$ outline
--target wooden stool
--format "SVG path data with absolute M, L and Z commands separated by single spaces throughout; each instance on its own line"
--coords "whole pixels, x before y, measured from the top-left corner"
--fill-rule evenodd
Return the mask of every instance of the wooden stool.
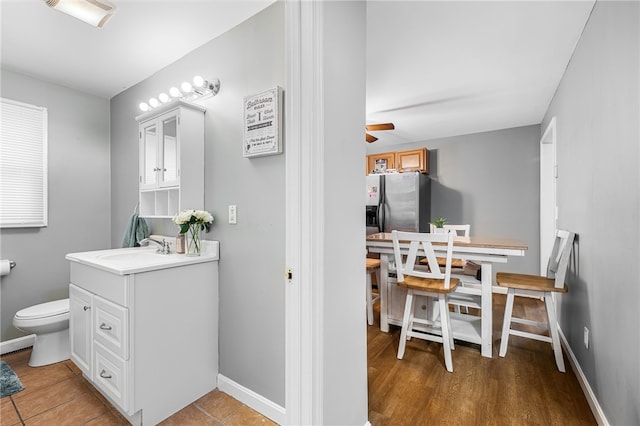
M 372 289 L 372 274 L 376 274 L 377 281 L 378 287 L 380 284 L 380 260 L 372 258 L 366 258 L 366 270 L 367 274 L 366 289 L 367 317 L 368 324 L 373 326 L 374 322 L 373 311 L 373 306 L 380 298 L 380 293 L 374 295 Z

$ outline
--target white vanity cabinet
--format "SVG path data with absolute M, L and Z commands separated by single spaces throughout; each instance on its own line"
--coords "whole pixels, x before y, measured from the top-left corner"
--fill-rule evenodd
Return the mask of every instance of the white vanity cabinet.
M 204 209 L 204 121 L 205 107 L 181 101 L 175 101 L 136 117 L 139 124 L 139 175 L 140 215 L 147 217 L 172 217 L 184 208 Z
M 95 254 L 97 266 L 90 265 L 90 255 L 99 251 L 66 255 L 70 261 L 70 325 L 71 359 L 82 371 L 85 377 L 134 425 L 155 425 L 217 387 L 218 361 L 218 257 L 195 259 L 174 254 L 166 256 L 167 262 L 179 262 L 159 269 L 137 268 L 142 272 L 110 271 L 104 257 Z M 113 257 L 112 266 L 124 262 Z

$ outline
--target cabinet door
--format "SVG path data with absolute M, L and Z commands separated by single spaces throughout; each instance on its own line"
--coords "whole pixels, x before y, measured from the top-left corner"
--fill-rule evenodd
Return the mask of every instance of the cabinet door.
M 393 152 L 389 152 L 387 153 L 373 154 L 367 156 L 367 174 L 373 173 L 374 171 L 383 172 L 387 170 L 394 169 L 396 168 L 395 160 L 395 156 Z
M 159 186 L 175 186 L 179 184 L 179 158 L 180 152 L 179 148 L 178 125 L 178 117 L 174 113 L 163 116 L 160 121 L 162 129 L 162 138 L 160 147 L 158 167 L 160 172 L 160 177 Z
M 413 171 L 417 170 L 423 173 L 429 174 L 428 165 L 428 152 L 426 148 L 416 149 L 417 150 L 400 151 L 395 153 L 396 167 L 400 172 L 405 171 Z
M 159 131 L 157 121 L 153 120 L 142 124 L 140 131 L 140 150 L 139 154 L 140 160 L 140 188 L 152 188 L 158 185 L 158 164 L 159 160 L 158 155 Z
M 69 295 L 70 303 L 70 333 L 71 359 L 85 375 L 91 379 L 93 358 L 92 355 L 92 316 L 91 312 L 92 308 L 92 294 L 70 283 Z

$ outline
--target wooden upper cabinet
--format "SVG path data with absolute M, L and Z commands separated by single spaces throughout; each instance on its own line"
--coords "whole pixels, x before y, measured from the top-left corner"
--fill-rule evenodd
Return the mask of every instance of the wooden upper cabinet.
M 422 173 L 429 174 L 429 169 L 428 152 L 426 148 L 416 149 L 417 150 L 400 151 L 395 153 L 395 162 L 396 168 L 399 172 L 419 170 Z
M 384 171 L 396 168 L 395 159 L 395 152 L 386 152 L 388 153 L 373 154 L 367 156 L 367 167 L 366 174 L 370 174 L 378 170 Z
M 429 174 L 429 163 L 428 150 L 425 148 L 419 148 L 421 149 L 373 154 L 367 156 L 366 174 L 370 174 L 377 170 L 387 170 L 394 169 L 400 172 L 414 171 L 418 170 L 422 173 Z

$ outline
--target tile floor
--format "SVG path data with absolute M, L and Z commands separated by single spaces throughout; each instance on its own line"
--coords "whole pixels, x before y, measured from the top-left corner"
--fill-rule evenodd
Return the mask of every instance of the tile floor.
M 82 376 L 81 372 L 70 360 L 42 367 L 34 368 L 28 366 L 31 348 L 3 355 L 1 359 L 8 363 L 18 376 L 26 389 L 1 399 L 0 425 L 4 426 L 19 425 L 83 425 L 100 426 L 129 424 L 109 402 L 91 385 Z M 276 425 L 272 421 L 219 390 L 214 390 L 162 422 L 162 426 L 212 425 L 219 426 L 242 425 Z

